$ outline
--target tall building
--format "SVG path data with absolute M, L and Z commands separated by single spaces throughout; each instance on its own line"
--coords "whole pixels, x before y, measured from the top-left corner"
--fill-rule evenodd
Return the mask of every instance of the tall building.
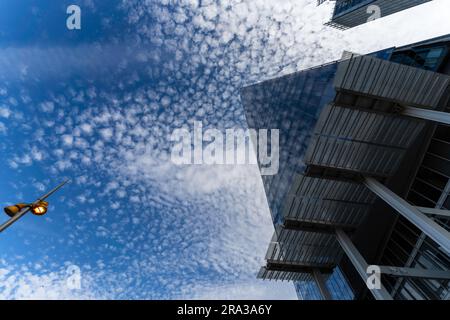
M 275 175 L 262 177 L 275 229 L 266 256 L 266 264 L 258 273 L 258 278 L 293 282 L 300 299 L 450 299 L 450 197 L 450 35 L 403 47 L 387 49 L 367 55 L 345 54 L 341 60 L 243 88 L 241 96 L 249 127 L 256 129 L 279 129 L 279 172 Z M 381 279 L 381 285 L 377 287 L 376 279 Z M 368 289 L 368 282 L 376 287 Z
M 326 24 L 341 29 L 346 29 L 354 27 L 376 19 L 384 17 L 409 8 L 428 2 L 433 0 L 334 0 L 335 4 L 331 20 Z M 325 2 L 327 0 L 318 0 L 319 5 Z

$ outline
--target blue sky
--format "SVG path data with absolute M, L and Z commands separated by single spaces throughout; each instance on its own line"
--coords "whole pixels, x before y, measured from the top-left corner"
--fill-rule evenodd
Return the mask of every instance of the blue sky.
M 438 0 L 423 6 L 429 13 L 414 33 L 406 22 L 422 11 L 411 10 L 343 33 L 323 26 L 330 14 L 331 4 L 316 8 L 315 1 L 219 1 L 5 1 L 0 4 L 0 200 L 2 206 L 20 201 L 29 201 L 66 178 L 72 182 L 52 197 L 49 213 L 42 217 L 28 215 L 0 235 L 0 298 L 111 298 L 115 299 L 228 298 L 296 298 L 292 285 L 264 282 L 255 279 L 273 230 L 260 177 L 255 166 L 174 165 L 170 162 L 171 132 L 178 127 L 192 127 L 193 121 L 201 121 L 206 128 L 246 128 L 245 116 L 239 97 L 239 89 L 244 85 L 337 59 L 344 49 L 363 53 L 450 33 L 449 18 L 435 16 L 449 4 Z M 81 6 L 82 30 L 67 30 L 65 10 L 70 3 Z M 72 264 L 81 269 L 81 290 L 66 287 L 67 269 Z M 387 39 L 384 34 L 395 24 L 398 32 Z

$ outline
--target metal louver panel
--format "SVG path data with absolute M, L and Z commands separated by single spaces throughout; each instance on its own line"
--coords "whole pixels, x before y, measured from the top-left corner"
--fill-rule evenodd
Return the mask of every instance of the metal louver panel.
M 322 111 L 322 113 L 316 127 L 305 157 L 306 164 L 352 171 L 365 174 L 385 177 L 390 175 L 397 170 L 405 152 L 409 148 L 425 125 L 419 121 L 388 114 L 376 113 L 330 105 Z
M 370 204 L 375 200 L 375 196 L 361 184 L 343 181 L 322 179 L 298 175 L 286 200 L 286 204 L 284 214 L 284 218 L 293 220 L 309 222 L 319 222 L 333 224 L 358 226 L 364 218 Z
M 440 100 L 449 86 L 450 82 L 450 77 L 445 75 L 380 59 L 370 56 L 357 56 L 339 63 L 337 72 L 334 81 L 334 85 L 337 90 L 344 90 L 377 98 L 389 100 L 401 104 L 434 109 L 438 106 Z
M 278 241 L 270 243 L 269 247 L 266 254 L 266 261 L 271 262 L 276 261 L 286 263 L 295 263 L 326 265 L 335 265 L 342 255 L 339 245 L 334 235 L 324 234 L 309 232 L 299 232 L 283 229 L 277 230 Z
M 312 281 L 313 279 L 311 274 L 309 273 L 292 272 L 286 271 L 278 271 L 269 270 L 265 267 L 261 267 L 256 278 L 261 279 L 279 281 Z

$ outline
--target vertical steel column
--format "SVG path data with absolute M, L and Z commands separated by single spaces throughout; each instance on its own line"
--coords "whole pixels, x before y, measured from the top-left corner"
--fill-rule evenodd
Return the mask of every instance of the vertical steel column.
M 416 242 L 413 250 L 409 256 L 407 261 L 404 267 L 411 267 L 420 251 L 425 240 L 426 236 L 422 231 Z M 446 185 L 439 198 L 436 204 L 435 208 L 442 209 L 446 200 L 450 193 L 450 179 L 448 179 Z M 393 290 L 392 291 L 394 297 L 399 289 L 403 284 L 405 278 L 399 278 L 396 282 Z M 421 207 L 417 207 L 422 213 L 426 213 Z M 450 290 L 449 293 L 450 296 Z
M 432 121 L 444 124 L 450 125 L 450 113 L 437 111 L 428 109 L 425 109 L 413 107 L 407 106 L 409 107 L 404 108 L 404 109 L 401 114 L 404 115 L 413 117 Z
M 326 283 L 321 272 L 317 269 L 313 269 L 313 276 L 316 283 L 319 289 L 321 295 L 324 300 L 332 300 L 332 297 L 326 285 Z
M 434 221 L 421 212 L 415 207 L 411 205 L 406 201 L 390 190 L 374 178 L 366 177 L 364 180 L 364 184 L 373 192 L 394 209 L 407 219 L 444 249 L 448 253 L 450 253 L 450 233 Z
M 357 271 L 365 283 L 367 283 L 368 275 L 367 273 L 368 265 L 364 258 L 362 256 L 344 231 L 340 229 L 337 229 L 336 232 L 337 239 L 342 248 Z M 370 291 L 374 297 L 378 300 L 392 300 L 392 297 L 382 284 L 381 285 L 380 289 L 371 289 Z

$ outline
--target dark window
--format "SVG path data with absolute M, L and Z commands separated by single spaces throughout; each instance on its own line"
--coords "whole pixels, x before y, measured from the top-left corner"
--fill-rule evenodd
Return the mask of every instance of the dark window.
M 448 52 L 448 47 L 443 45 L 438 47 L 418 48 L 410 49 L 393 53 L 391 60 L 395 62 L 407 65 L 421 68 L 434 71 L 438 70 Z

